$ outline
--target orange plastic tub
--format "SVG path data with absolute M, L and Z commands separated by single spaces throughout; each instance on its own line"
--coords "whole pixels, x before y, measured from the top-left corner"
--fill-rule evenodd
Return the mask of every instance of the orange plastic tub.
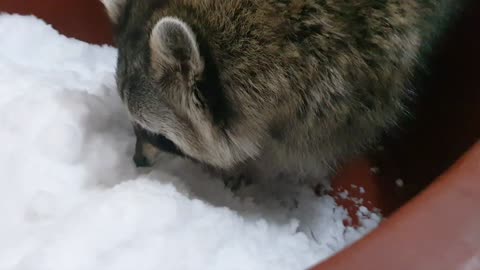
M 390 270 L 480 270 L 480 67 L 480 41 L 478 33 L 480 26 L 480 1 L 473 1 L 472 5 L 450 32 L 449 38 L 441 47 L 435 59 L 431 77 L 426 84 L 426 91 L 421 95 L 414 121 L 407 123 L 395 136 L 384 138 L 384 148 L 346 164 L 333 181 L 336 192 L 347 190 L 356 197 L 363 197 L 370 209 L 377 208 L 388 218 L 377 229 L 360 241 L 312 269 L 319 270 L 347 269 Z M 96 44 L 112 44 L 111 27 L 99 0 L 25 0 L 1 0 L 0 12 L 32 14 L 48 22 L 65 35 Z M 351 212 L 354 219 L 355 206 L 347 201 L 337 200 Z M 352 185 L 364 186 L 368 193 L 360 194 Z

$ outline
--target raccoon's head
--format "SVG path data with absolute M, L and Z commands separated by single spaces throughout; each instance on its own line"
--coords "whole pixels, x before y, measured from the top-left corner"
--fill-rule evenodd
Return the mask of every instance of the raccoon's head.
M 116 44 L 118 48 L 118 58 L 116 74 L 118 91 L 134 123 L 157 136 L 163 136 L 170 141 L 186 156 L 218 168 L 228 168 L 258 154 L 259 150 L 258 144 L 252 139 L 251 132 L 246 132 L 241 128 L 229 125 L 236 114 L 230 105 L 230 102 L 219 81 L 219 73 L 210 55 L 206 44 L 199 42 L 200 38 L 187 23 L 177 17 L 159 15 L 151 5 L 160 1 L 144 0 L 102 0 L 116 29 Z

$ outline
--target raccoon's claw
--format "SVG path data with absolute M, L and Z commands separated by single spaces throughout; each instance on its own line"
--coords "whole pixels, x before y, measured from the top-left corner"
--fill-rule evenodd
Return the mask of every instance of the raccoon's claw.
M 227 188 L 233 191 L 235 191 L 239 189 L 242 185 L 243 179 L 240 177 L 231 177 L 224 179 L 224 183 Z
M 250 178 L 246 177 L 245 175 L 241 174 L 242 175 L 231 176 L 224 178 L 224 182 L 225 186 L 233 191 L 239 190 L 241 188 L 247 186 L 251 183 Z

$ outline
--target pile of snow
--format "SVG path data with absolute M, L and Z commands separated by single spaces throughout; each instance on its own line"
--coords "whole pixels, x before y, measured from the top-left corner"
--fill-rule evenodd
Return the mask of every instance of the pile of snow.
M 380 217 L 363 209 L 361 215 L 364 226 L 356 229 L 342 225 L 347 213 L 328 196 L 316 197 L 309 188 L 283 183 L 273 185 L 259 184 L 245 188 L 238 194 L 233 194 L 217 179 L 211 179 L 192 163 L 174 158 L 165 158 L 153 169 L 137 170 L 131 160 L 134 148 L 134 135 L 115 90 L 114 71 L 116 52 L 114 48 L 96 46 L 62 36 L 43 22 L 33 17 L 2 14 L 0 18 L 0 137 L 2 144 L 0 156 L 0 269 L 66 270 L 177 269 L 304 269 L 336 252 L 361 237 L 379 223 Z

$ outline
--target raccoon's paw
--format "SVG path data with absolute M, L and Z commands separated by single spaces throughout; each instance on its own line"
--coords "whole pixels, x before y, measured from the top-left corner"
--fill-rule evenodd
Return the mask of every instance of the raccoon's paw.
M 225 186 L 233 191 L 239 190 L 242 187 L 246 186 L 251 183 L 250 182 L 249 178 L 242 174 L 238 174 L 240 175 L 233 175 L 225 177 L 223 179 Z
M 221 176 L 222 179 L 226 187 L 233 191 L 236 191 L 251 184 L 252 182 L 252 177 L 247 172 L 243 171 L 236 171 L 232 172 L 223 172 Z
M 213 177 L 220 180 L 224 183 L 225 187 L 233 191 L 236 191 L 243 187 L 250 185 L 252 182 L 253 176 L 244 168 L 237 168 L 229 170 L 225 170 L 212 167 L 208 165 L 202 164 L 201 163 L 201 167 L 205 170 L 204 171 L 208 173 Z

